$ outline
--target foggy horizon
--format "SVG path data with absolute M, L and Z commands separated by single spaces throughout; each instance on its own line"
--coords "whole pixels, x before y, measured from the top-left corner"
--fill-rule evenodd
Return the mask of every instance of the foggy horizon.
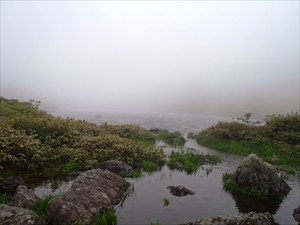
M 25 2 L 1 1 L 1 96 L 25 101 L 29 99 L 42 100 L 41 108 L 48 111 L 63 110 L 98 111 L 126 111 L 215 115 L 239 117 L 251 111 L 254 118 L 262 118 L 266 115 L 275 114 L 285 114 L 299 109 L 299 1 L 227 2 L 190 1 L 184 2 L 135 1 L 115 2 Z

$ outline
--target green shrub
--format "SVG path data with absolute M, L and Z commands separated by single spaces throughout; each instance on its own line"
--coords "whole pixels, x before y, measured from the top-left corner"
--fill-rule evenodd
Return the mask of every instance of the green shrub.
M 0 194 L 0 203 L 4 204 L 8 204 L 12 199 L 13 196 L 11 194 L 1 193 Z

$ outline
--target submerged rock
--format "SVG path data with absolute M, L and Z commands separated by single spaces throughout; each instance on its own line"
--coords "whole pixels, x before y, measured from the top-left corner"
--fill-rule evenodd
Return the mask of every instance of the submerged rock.
M 0 224 L 3 225 L 46 225 L 46 223 L 39 217 L 31 211 L 31 210 L 18 207 L 12 207 L 8 205 L 4 204 L 0 204 Z
M 188 195 L 192 195 L 195 193 L 193 192 L 192 191 L 188 189 L 183 186 L 168 186 L 167 189 L 170 189 L 170 193 L 173 195 L 181 197 L 190 194 Z
M 46 220 L 53 224 L 61 224 L 65 223 L 67 225 L 73 224 L 77 221 L 82 220 L 83 224 L 89 224 L 94 221 L 97 211 L 102 211 L 106 209 L 113 209 L 113 206 L 121 202 L 124 191 L 129 187 L 130 183 L 119 176 L 106 170 L 97 169 L 93 169 L 84 172 L 77 176 L 71 188 L 66 192 L 56 197 L 50 201 L 46 209 L 45 214 Z
M 203 156 L 200 156 L 199 159 L 202 165 L 216 165 L 217 163 L 216 162 L 209 159 Z
M 126 174 L 124 175 L 128 175 L 132 173 L 133 173 L 133 168 L 125 163 L 125 162 L 120 161 L 116 160 L 108 160 L 110 161 L 106 161 L 95 167 L 95 169 L 99 168 L 103 170 L 107 170 L 113 173 L 118 175 L 122 173 Z
M 27 187 L 29 187 L 22 178 L 21 178 L 17 176 L 10 176 L 12 177 L 7 177 L 0 180 L 0 193 L 5 193 L 14 194 L 14 193 L 19 185 L 23 185 Z
M 287 193 L 292 189 L 288 185 L 283 179 L 277 172 L 275 168 L 270 164 L 264 161 L 254 154 L 250 154 L 250 155 L 244 158 L 237 168 L 233 175 L 232 180 L 233 183 L 241 187 L 258 189 L 264 191 L 268 196 L 278 197 L 282 194 Z
M 9 206 L 13 206 L 25 208 L 29 208 L 33 205 L 39 202 L 41 199 L 32 192 L 25 186 L 23 185 L 19 185 L 14 194 L 12 199 L 8 204 Z
M 191 222 L 186 224 L 181 224 L 184 225 L 279 225 L 279 223 L 274 219 L 270 213 L 260 213 L 250 212 L 246 214 L 244 214 L 234 215 L 214 217 L 215 218 L 205 218 L 195 222 Z

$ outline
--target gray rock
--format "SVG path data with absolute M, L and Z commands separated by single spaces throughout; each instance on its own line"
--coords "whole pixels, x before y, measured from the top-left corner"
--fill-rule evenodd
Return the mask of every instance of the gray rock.
M 133 168 L 125 163 L 125 162 L 120 161 L 116 160 L 108 160 L 110 161 L 106 161 L 95 167 L 95 169 L 99 168 L 103 170 L 107 170 L 118 175 L 121 173 L 125 173 L 123 174 L 128 175 L 132 173 L 133 173 Z
M 7 193 L 14 194 L 15 191 L 19 185 L 23 185 L 29 187 L 22 178 L 20 178 L 17 176 L 10 176 L 12 177 L 7 177 L 0 180 L 0 193 Z
M 267 193 L 267 195 L 279 198 L 280 194 L 289 192 L 291 189 L 281 176 L 279 176 L 275 168 L 270 164 L 264 161 L 254 154 L 250 154 L 249 156 L 245 157 L 242 161 L 238 166 L 236 171 L 234 173 L 232 179 L 233 183 L 241 187 L 249 188 L 253 188 L 261 190 Z
M 119 176 L 106 170 L 96 169 L 91 169 L 93 170 L 86 171 L 77 176 L 71 188 L 66 192 L 51 200 L 46 208 L 45 215 L 46 220 L 53 224 L 61 224 L 66 223 L 67 225 L 72 224 L 78 220 L 82 220 L 83 224 L 91 224 L 95 219 L 95 215 L 97 211 L 102 211 L 106 209 L 113 209 L 113 206 L 121 202 L 124 192 L 131 184 Z
M 293 217 L 300 225 L 300 205 L 298 208 L 294 209 L 293 213 Z
M 7 204 L 10 206 L 12 206 L 24 208 L 29 208 L 33 205 L 39 202 L 41 199 L 32 192 L 25 186 L 23 185 L 19 185 L 14 194 L 12 200 Z
M 193 192 L 192 191 L 188 189 L 183 186 L 168 186 L 167 189 L 170 189 L 170 193 L 173 195 L 181 197 L 190 194 L 188 195 L 192 195 L 195 193 Z
M 184 225 L 250 225 L 248 224 L 255 225 L 279 225 L 279 223 L 273 218 L 271 214 L 267 213 L 260 213 L 250 212 L 246 214 L 242 214 L 231 216 L 221 216 L 213 218 L 205 218 L 195 222 L 191 222 L 186 224 L 181 224 Z
M 3 225 L 46 225 L 46 223 L 39 217 L 31 211 L 31 210 L 18 207 L 12 207 L 5 204 L 0 204 L 0 224 Z

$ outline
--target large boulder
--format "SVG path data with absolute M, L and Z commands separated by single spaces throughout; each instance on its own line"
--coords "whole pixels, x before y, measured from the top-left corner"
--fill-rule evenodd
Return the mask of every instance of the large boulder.
M 120 161 L 116 160 L 108 160 L 110 161 L 106 161 L 95 167 L 96 169 L 99 168 L 103 170 L 107 170 L 113 173 L 118 175 L 122 173 L 125 175 L 129 175 L 129 174 L 133 173 L 133 168 L 125 163 L 125 162 Z
M 31 211 L 31 210 L 18 207 L 12 207 L 8 205 L 4 204 L 0 204 L 0 224 L 3 225 L 46 225 L 46 223 L 39 217 Z
M 23 179 L 17 176 L 10 176 L 12 177 L 7 177 L 0 180 L 0 193 L 5 193 L 14 194 L 15 191 L 19 185 L 23 185 L 28 187 L 28 186 Z
M 254 154 L 250 154 L 250 155 L 244 158 L 237 168 L 233 175 L 232 180 L 233 183 L 241 187 L 258 189 L 264 191 L 268 196 L 278 197 L 282 194 L 288 193 L 291 189 L 289 186 L 277 172 L 275 168 L 270 164 L 264 161 Z
M 248 212 L 250 213 L 236 215 L 222 216 L 211 218 L 206 218 L 199 220 L 201 221 L 192 222 L 185 224 L 181 224 L 184 225 L 250 225 L 248 224 L 255 225 L 279 225 L 279 223 L 274 219 L 270 213 L 264 213 Z
M 98 211 L 113 209 L 113 206 L 121 202 L 123 194 L 130 185 L 128 182 L 119 176 L 106 170 L 96 169 L 91 169 L 93 170 L 86 171 L 77 176 L 71 188 L 66 192 L 53 199 L 49 202 L 45 212 L 45 217 L 47 221 L 53 224 L 73 224 L 77 221 L 82 220 L 83 224 L 90 224 L 95 220 L 95 216 Z
M 23 185 L 19 185 L 14 194 L 12 200 L 7 204 L 10 206 L 14 206 L 24 208 L 29 208 L 33 205 L 39 202 L 41 199 L 37 196 L 25 186 Z

